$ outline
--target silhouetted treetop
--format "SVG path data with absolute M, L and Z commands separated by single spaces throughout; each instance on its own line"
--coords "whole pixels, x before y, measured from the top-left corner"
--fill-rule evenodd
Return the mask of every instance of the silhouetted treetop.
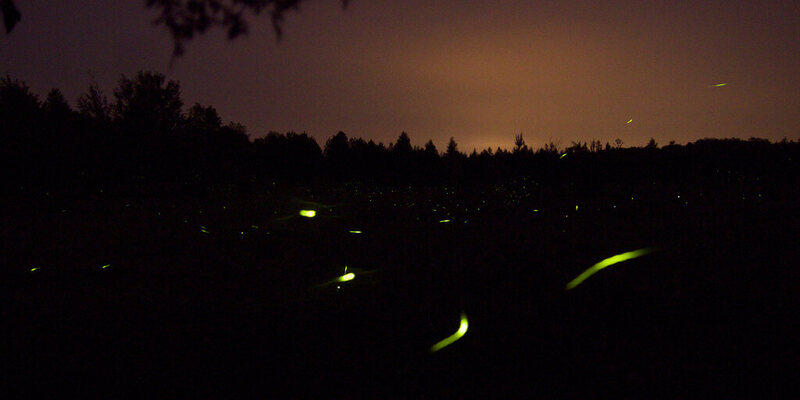
M 198 129 L 204 131 L 218 131 L 222 126 L 222 121 L 215 108 L 211 106 L 205 107 L 196 102 L 189 110 L 186 117 L 187 127 L 190 129 Z
M 7 34 L 11 32 L 15 26 L 17 22 L 21 21 L 21 15 L 15 6 L 12 0 L 0 0 L 0 9 L 2 10 L 4 23 Z
M 114 116 L 129 127 L 150 132 L 155 130 L 160 131 L 168 131 L 173 129 L 182 121 L 182 101 L 180 97 L 180 84 L 171 80 L 165 83 L 165 75 L 147 71 L 140 71 L 134 79 L 130 79 L 122 75 L 117 88 L 114 92 L 115 102 L 113 106 Z
M 146 0 L 147 8 L 159 9 L 160 15 L 154 22 L 159 25 L 164 25 L 173 37 L 174 45 L 173 55 L 180 56 L 185 50 L 185 43 L 193 38 L 195 34 L 204 34 L 208 29 L 219 27 L 225 29 L 229 40 L 248 33 L 249 25 L 245 15 L 248 11 L 255 15 L 265 13 L 269 15 L 276 36 L 280 38 L 282 34 L 282 25 L 285 13 L 292 9 L 298 10 L 300 4 L 307 0 Z M 342 0 L 343 8 L 347 5 L 348 0 Z
M 393 148 L 393 152 L 397 154 L 407 154 L 411 153 L 412 149 L 410 138 L 406 132 L 402 132 L 398 138 Z

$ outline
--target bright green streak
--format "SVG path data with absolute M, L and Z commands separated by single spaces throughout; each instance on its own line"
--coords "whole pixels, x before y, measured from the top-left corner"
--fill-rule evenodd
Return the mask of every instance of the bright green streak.
M 200 226 L 202 234 L 203 233 L 204 233 L 208 234 L 209 232 L 205 226 Z
M 651 253 L 653 250 L 650 248 L 644 248 L 616 255 L 605 259 L 592 266 L 566 285 L 566 290 L 572 289 L 580 284 L 585 280 L 600 270 L 614 264 L 632 259 Z
M 564 159 L 562 158 L 566 157 L 567 153 L 565 153 L 561 155 L 560 158 L 560 159 Z
M 630 124 L 632 121 L 632 119 L 629 119 L 626 123 L 626 124 Z
M 727 83 L 720 83 L 716 84 L 710 85 L 710 87 L 722 87 L 727 85 Z
M 468 321 L 466 316 L 463 312 L 461 316 L 460 326 L 456 333 L 450 336 L 435 344 L 431 348 L 431 352 L 435 352 L 451 344 L 462 337 L 466 332 L 468 328 Z
M 33 267 L 35 268 L 31 268 L 30 271 L 30 272 L 34 272 L 40 269 L 39 267 Z
M 111 265 L 112 264 L 108 264 L 104 265 L 100 268 L 105 269 L 106 269 L 110 267 Z
M 447 223 L 451 221 L 448 219 L 443 219 L 445 220 L 441 220 L 438 222 L 443 223 Z
M 349 281 L 354 279 L 355 275 L 354 273 L 345 273 L 347 274 L 343 275 L 340 277 L 338 279 L 339 282 L 344 282 Z
M 358 234 L 364 233 L 362 231 L 358 230 L 350 230 L 349 233 Z
M 298 213 L 302 216 L 306 217 L 311 218 L 315 217 L 316 213 L 316 211 L 314 210 L 302 210 Z

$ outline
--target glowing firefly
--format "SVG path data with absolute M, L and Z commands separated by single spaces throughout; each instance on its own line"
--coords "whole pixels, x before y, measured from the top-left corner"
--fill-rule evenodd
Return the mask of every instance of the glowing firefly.
M 447 223 L 451 221 L 448 219 L 444 219 L 439 221 L 441 223 Z
M 626 124 L 630 124 L 632 121 L 632 119 L 629 119 L 626 123 Z
M 564 153 L 558 158 L 562 159 L 567 156 L 567 153 Z
M 430 351 L 435 352 L 451 344 L 457 340 L 464 336 L 468 328 L 468 321 L 466 316 L 462 311 L 461 315 L 461 319 L 459 328 L 456 333 L 438 342 L 431 347 Z
M 315 217 L 316 213 L 316 211 L 314 210 L 300 210 L 299 215 L 300 215 L 304 217 L 311 218 Z
M 30 272 L 34 272 L 40 269 L 39 267 L 34 267 L 30 269 Z
M 727 85 L 727 83 L 716 83 L 718 84 L 714 84 L 707 86 L 710 87 L 722 87 Z
M 209 232 L 205 226 L 200 226 L 202 234 L 203 233 L 208 234 Z
M 112 266 L 110 265 L 112 264 L 108 264 L 104 265 L 100 268 L 105 269 L 106 269 Z
M 362 231 L 358 230 L 350 230 L 349 233 L 355 234 L 359 234 L 363 233 Z
M 566 285 L 566 290 L 572 289 L 580 284 L 585 280 L 600 270 L 614 264 L 636 258 L 650 253 L 653 251 L 650 247 L 636 250 L 619 254 L 605 259 L 597 263 L 585 271 Z
M 354 279 L 355 275 L 355 274 L 351 272 L 352 273 L 347 273 L 339 277 L 338 280 L 340 282 L 344 282 L 349 281 Z

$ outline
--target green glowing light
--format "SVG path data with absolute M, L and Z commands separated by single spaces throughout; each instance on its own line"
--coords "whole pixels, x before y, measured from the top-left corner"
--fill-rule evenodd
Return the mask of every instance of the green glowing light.
M 311 218 L 315 217 L 316 213 L 316 211 L 314 210 L 300 210 L 299 214 L 304 217 Z
M 633 118 L 632 118 L 628 120 L 629 121 L 625 123 L 627 124 L 631 124 L 629 123 L 633 122 Z
M 447 223 L 451 221 L 448 219 L 442 219 L 444 220 L 440 220 L 439 223 Z
M 451 344 L 462 337 L 466 332 L 468 328 L 468 321 L 466 316 L 463 312 L 461 315 L 461 319 L 459 328 L 456 333 L 438 342 L 431 347 L 430 351 L 435 352 Z
M 567 156 L 567 153 L 563 153 L 560 157 L 560 159 L 562 159 Z
M 710 87 L 722 87 L 727 85 L 727 83 L 717 83 L 719 84 L 714 84 L 708 86 Z
M 349 281 L 354 279 L 355 275 L 354 273 L 346 273 L 338 278 L 339 283 L 340 282 L 344 282 Z
M 258 229 L 260 228 L 256 225 L 251 225 L 251 228 L 254 229 Z
M 537 209 L 533 209 L 533 213 L 534 211 L 535 213 L 540 211 Z
M 203 233 L 208 234 L 209 232 L 205 226 L 200 226 L 202 234 Z
M 105 269 L 106 269 L 112 266 L 110 265 L 112 264 L 108 264 L 104 265 L 100 268 Z
M 577 204 L 575 207 L 576 212 L 577 210 L 578 212 L 579 207 Z
M 629 260 L 648 254 L 652 252 L 652 248 L 644 248 L 616 255 L 605 259 L 592 266 L 585 271 L 566 285 L 566 290 L 572 289 L 580 284 L 585 280 L 600 270 L 614 264 Z
M 34 272 L 40 269 L 39 267 L 34 267 L 30 269 L 30 272 Z
M 349 233 L 355 234 L 359 234 L 363 233 L 362 231 L 358 230 L 350 230 Z

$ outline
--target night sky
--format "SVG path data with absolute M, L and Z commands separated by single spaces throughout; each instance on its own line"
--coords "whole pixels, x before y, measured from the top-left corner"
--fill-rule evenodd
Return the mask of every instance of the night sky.
M 278 43 L 267 17 L 250 18 L 251 34 L 229 43 L 221 31 L 214 31 L 189 42 L 186 54 L 169 69 L 173 41 L 164 28 L 151 24 L 158 14 L 139 1 L 75 0 L 18 0 L 22 20 L 11 34 L 0 38 L 0 73 L 25 81 L 42 100 L 53 86 L 61 89 L 72 105 L 94 77 L 109 97 L 121 73 L 131 77 L 140 69 L 152 69 L 180 82 L 185 109 L 195 102 L 216 107 L 223 119 L 244 123 L 252 139 L 271 131 L 309 132 L 321 145 L 340 129 L 351 136 L 391 143 L 404 130 L 417 146 L 432 138 L 441 151 L 452 135 L 462 151 L 513 146 L 514 135 L 522 132 L 528 144 L 537 148 L 550 140 L 564 147 L 575 141 L 622 139 L 626 146 L 642 146 L 653 136 L 661 145 L 673 140 L 680 144 L 706 137 L 758 137 L 773 140 L 800 138 L 800 2 L 784 1 L 505 1 L 352 0 L 345 11 L 338 0 L 311 1 L 287 16 L 283 39 Z

